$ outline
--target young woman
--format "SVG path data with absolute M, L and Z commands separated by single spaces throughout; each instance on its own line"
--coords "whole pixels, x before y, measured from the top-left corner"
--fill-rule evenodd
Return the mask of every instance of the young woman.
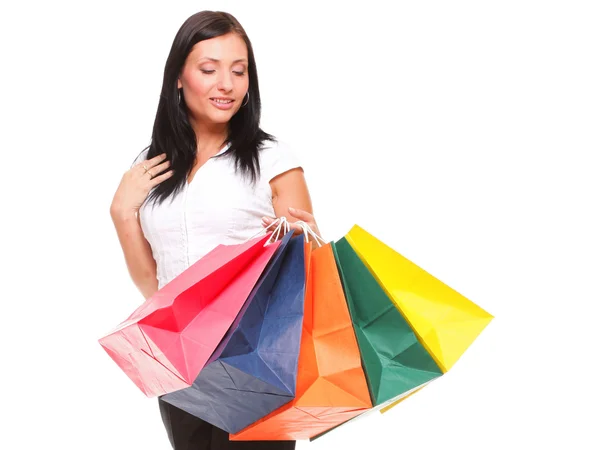
M 131 169 L 125 173 L 113 199 L 111 213 L 131 278 L 146 299 L 217 245 L 241 243 L 272 223 L 275 217 L 285 216 L 290 222 L 301 220 L 308 224 L 315 233 L 319 233 L 312 211 L 311 201 L 302 169 L 291 150 L 259 127 L 261 105 L 256 65 L 251 43 L 239 22 L 229 13 L 202 11 L 185 20 L 175 37 L 165 68 L 162 88 L 150 146 L 140 154 Z M 295 441 L 249 442 L 229 442 L 227 433 L 159 399 L 161 415 L 174 449 L 294 449 Z M 300 225 L 292 226 L 300 232 Z

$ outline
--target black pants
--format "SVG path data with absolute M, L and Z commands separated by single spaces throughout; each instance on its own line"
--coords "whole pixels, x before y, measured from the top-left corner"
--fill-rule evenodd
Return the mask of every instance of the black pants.
M 163 422 L 172 446 L 174 450 L 289 450 L 295 450 L 295 441 L 229 441 L 229 434 L 222 430 L 164 401 L 159 397 L 159 406 Z

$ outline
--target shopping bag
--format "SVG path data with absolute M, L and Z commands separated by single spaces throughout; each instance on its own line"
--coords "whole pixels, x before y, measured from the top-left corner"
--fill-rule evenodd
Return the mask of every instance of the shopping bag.
M 491 315 L 373 237 L 356 225 L 346 236 L 334 245 L 350 308 L 356 328 L 358 317 L 367 318 L 362 330 L 359 322 L 357 332 L 366 373 L 373 390 L 379 389 L 380 399 L 374 399 L 375 407 L 310 439 L 312 441 L 377 411 L 385 413 L 437 379 L 450 368 L 492 319 Z M 433 370 L 431 379 L 420 385 L 418 380 L 413 380 L 406 386 L 415 385 L 410 389 L 386 400 L 392 393 L 383 394 L 382 387 L 386 382 L 385 378 L 377 385 L 377 364 L 370 364 L 378 350 L 385 350 L 385 342 L 374 339 L 378 322 L 387 322 L 385 312 L 380 320 L 374 311 L 365 308 L 371 306 L 376 309 L 377 300 L 358 310 L 355 306 L 363 306 L 358 299 L 369 294 L 370 289 L 378 289 L 370 284 L 357 281 L 359 265 L 353 255 L 359 257 L 380 288 L 406 320 L 422 347 L 416 344 L 400 357 L 406 362 L 413 361 L 416 349 L 419 359 L 423 358 L 422 348 L 426 349 L 440 371 Z M 390 354 L 397 353 L 391 348 L 400 348 L 404 344 L 390 340 Z M 369 311 L 376 318 L 369 324 Z M 410 343 L 415 341 L 407 332 L 406 337 Z
M 238 433 L 230 435 L 230 440 L 296 440 L 307 439 L 346 421 L 372 406 L 364 373 L 361 365 L 360 354 L 330 243 L 314 250 L 311 257 L 305 306 L 296 391 L 296 398 Z
M 153 295 L 112 331 L 99 340 L 101 346 L 147 397 L 165 394 L 190 386 L 233 322 L 258 279 L 279 245 L 279 241 L 267 245 L 270 234 L 241 244 L 231 245 L 220 245 L 191 266 Z
M 361 419 L 376 411 L 386 412 L 436 380 L 451 367 L 491 320 L 491 315 L 382 243 L 356 225 L 348 234 L 334 245 L 338 264 L 358 339 L 365 369 L 374 400 L 374 407 L 353 418 L 314 437 L 312 441 Z M 377 363 L 377 354 L 382 352 L 392 356 L 398 354 L 394 361 L 409 365 L 408 369 L 429 367 L 431 376 L 411 370 L 411 376 L 401 380 L 394 377 L 396 367 L 387 365 L 385 359 Z M 392 309 L 384 309 L 384 302 L 391 302 L 406 321 L 402 324 Z M 394 333 L 405 333 L 405 341 L 383 337 Z M 432 358 L 428 362 L 423 350 Z M 365 268 L 373 278 L 366 277 Z M 394 386 L 400 387 L 397 392 L 393 392 Z M 376 280 L 376 285 L 365 280 Z M 406 330 L 407 323 L 413 333 Z M 407 350 L 398 353 L 405 345 Z M 370 296 L 371 302 L 363 301 Z M 385 292 L 385 298 L 380 293 Z
M 292 237 L 293 230 L 283 238 L 277 251 L 238 315 L 236 320 L 205 367 L 201 370 L 191 387 L 176 391 L 163 396 L 163 400 L 230 433 L 237 432 L 292 400 L 296 392 L 296 383 L 303 316 L 307 266 L 310 254 L 310 243 L 304 243 L 302 236 Z
M 452 367 L 490 322 L 494 317 L 474 303 L 392 249 L 358 226 L 354 226 L 345 237 L 415 332 L 420 341 L 442 370 L 446 372 Z
M 363 366 L 374 406 L 379 406 L 417 388 L 442 375 L 442 371 L 428 352 L 418 340 L 414 332 L 350 245 L 345 237 L 333 244 L 333 249 L 361 354 Z
M 385 292 L 380 286 L 345 238 L 341 238 L 332 246 L 360 350 L 363 367 L 367 379 L 373 407 L 357 416 L 310 439 L 313 441 L 333 431 L 366 417 L 376 411 L 385 412 L 409 397 L 440 376 L 442 372 Z

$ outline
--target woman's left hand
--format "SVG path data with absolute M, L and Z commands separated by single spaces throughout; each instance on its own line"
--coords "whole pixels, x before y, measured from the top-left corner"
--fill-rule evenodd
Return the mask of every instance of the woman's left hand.
M 314 216 L 308 212 L 302 210 L 291 208 L 288 208 L 290 216 L 294 217 L 300 221 L 305 222 L 315 234 L 321 237 L 321 235 L 315 220 Z M 294 230 L 294 234 L 302 234 L 304 233 L 303 229 L 301 225 L 291 221 L 288 221 L 292 230 Z M 267 217 L 262 217 L 262 225 L 266 228 L 272 225 L 276 220 L 275 218 Z M 317 243 L 315 239 L 309 234 L 309 238 L 313 243 Z

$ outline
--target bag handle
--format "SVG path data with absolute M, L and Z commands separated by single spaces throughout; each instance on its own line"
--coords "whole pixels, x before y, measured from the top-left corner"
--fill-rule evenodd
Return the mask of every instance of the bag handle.
M 282 230 L 284 235 L 292 229 L 284 216 L 276 219 L 268 226 L 264 228 L 257 233 L 251 236 L 242 242 L 242 244 L 247 242 L 259 236 L 264 233 L 268 233 L 270 228 L 277 224 L 277 227 L 271 231 L 271 237 L 265 242 L 265 246 L 271 243 L 271 239 L 275 242 L 281 235 Z M 276 239 L 273 239 L 274 235 Z
M 289 232 L 291 228 L 285 216 L 281 216 L 283 217 L 278 218 L 271 224 L 264 229 L 268 230 L 271 227 L 276 223 L 278 224 L 267 243 L 273 238 L 273 242 L 277 241 L 280 237 L 283 230 L 283 236 Z
M 281 237 L 286 235 L 291 229 L 290 223 L 285 216 L 281 216 L 273 221 L 272 223 L 254 235 L 245 240 L 244 243 L 245 243 L 267 231 L 274 226 L 277 225 L 275 229 L 271 233 L 271 237 L 266 241 L 265 245 L 269 244 L 276 241 Z M 299 220 L 293 223 L 301 227 L 306 243 L 310 242 L 309 236 L 313 237 L 320 248 L 322 246 L 321 242 L 326 245 L 328 243 L 312 230 L 308 224 L 305 221 Z
M 309 242 L 308 235 L 311 235 L 315 240 L 318 246 L 321 247 L 321 241 L 326 246 L 327 242 L 311 229 L 311 227 L 304 221 L 300 220 L 295 222 L 295 224 L 299 225 L 303 229 L 306 239 L 307 244 Z

